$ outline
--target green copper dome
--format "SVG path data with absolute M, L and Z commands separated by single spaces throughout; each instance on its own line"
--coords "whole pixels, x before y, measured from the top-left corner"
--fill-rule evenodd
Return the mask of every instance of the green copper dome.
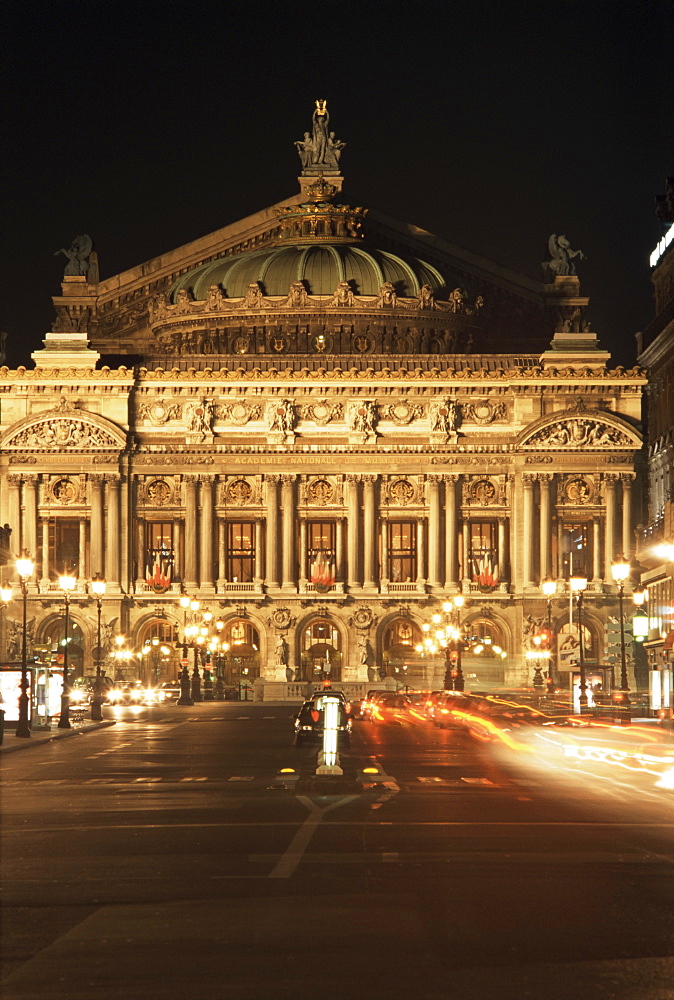
M 422 285 L 428 285 L 436 292 L 446 284 L 439 272 L 429 264 L 414 258 L 404 259 L 394 254 L 357 245 L 307 244 L 275 246 L 209 262 L 194 269 L 181 277 L 170 290 L 170 300 L 175 302 L 178 291 L 185 289 L 190 291 L 196 300 L 205 299 L 209 287 L 219 285 L 228 299 L 243 298 L 250 283 L 260 282 L 264 294 L 271 296 L 287 295 L 292 282 L 302 281 L 310 295 L 332 295 L 340 281 L 348 281 L 356 295 L 378 295 L 383 284 L 390 281 L 399 296 L 412 297 L 417 296 Z

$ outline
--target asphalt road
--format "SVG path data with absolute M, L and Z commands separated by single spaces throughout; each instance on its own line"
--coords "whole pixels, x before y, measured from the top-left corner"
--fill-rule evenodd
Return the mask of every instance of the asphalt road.
M 341 754 L 342 777 L 317 778 L 315 748 L 292 746 L 291 706 L 237 703 L 120 712 L 116 726 L 13 753 L 2 758 L 3 1000 L 133 1000 L 137 998 L 233 1000 L 385 1000 L 617 999 L 661 1000 L 674 998 L 674 790 L 656 786 L 649 773 L 613 772 L 605 761 L 544 761 L 455 732 L 427 726 L 357 723 L 351 749 Z

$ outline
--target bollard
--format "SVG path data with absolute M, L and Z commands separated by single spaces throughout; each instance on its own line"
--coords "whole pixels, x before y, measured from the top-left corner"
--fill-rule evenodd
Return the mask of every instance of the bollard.
M 323 711 L 324 718 L 323 737 L 323 745 L 320 753 L 316 774 L 327 774 L 342 775 L 343 771 L 339 765 L 339 758 L 337 749 L 340 703 L 339 699 L 326 695 L 319 700 L 318 705 Z

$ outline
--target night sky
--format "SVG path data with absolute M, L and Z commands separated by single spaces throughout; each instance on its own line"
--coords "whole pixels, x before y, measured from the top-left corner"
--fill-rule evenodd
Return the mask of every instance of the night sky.
M 590 295 L 591 323 L 617 364 L 634 363 L 634 334 L 654 316 L 647 258 L 661 235 L 652 202 L 674 170 L 672 98 L 673 5 L 666 0 L 566 3 L 477 0 L 438 3 L 224 2 L 89 2 L 82 4 L 5 0 L 0 9 L 5 48 L 2 92 L 4 105 L 2 296 L 0 327 L 8 332 L 8 364 L 28 364 L 54 319 L 51 295 L 59 293 L 65 258 L 52 255 L 81 231 L 93 236 L 103 279 L 296 193 L 299 163 L 293 142 L 309 129 L 315 97 L 327 97 L 332 129 L 347 145 L 341 160 L 349 200 L 377 208 L 533 277 L 540 277 L 549 234 L 564 233 L 588 258 L 579 268 L 582 294 Z

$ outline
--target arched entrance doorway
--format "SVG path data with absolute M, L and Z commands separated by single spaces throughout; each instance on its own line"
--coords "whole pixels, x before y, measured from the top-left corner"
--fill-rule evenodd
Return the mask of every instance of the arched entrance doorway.
M 68 622 L 68 673 L 71 681 L 84 675 L 84 639 L 82 631 L 78 623 L 69 615 Z M 46 628 L 44 638 L 44 645 L 49 647 L 51 651 L 51 665 L 54 670 L 59 670 L 63 668 L 66 639 L 65 630 L 65 616 L 52 621 Z
M 398 618 L 391 622 L 384 633 L 383 646 L 383 674 L 394 678 L 399 686 L 422 690 L 427 686 L 425 681 L 426 671 L 423 659 L 414 648 L 422 642 L 422 634 L 420 628 L 413 622 L 406 618 Z
M 140 678 L 147 687 L 154 687 L 169 681 L 174 681 L 178 679 L 180 666 L 180 651 L 175 648 L 175 626 L 164 619 L 155 619 L 145 625 L 140 636 L 141 644 L 140 669 Z
M 464 636 L 465 646 L 462 656 L 462 668 L 466 689 L 502 687 L 505 682 L 505 671 L 507 655 L 505 648 L 505 638 L 503 630 L 500 625 L 488 618 L 478 618 L 464 624 Z
M 328 618 L 317 618 L 308 624 L 301 633 L 300 666 L 301 680 L 312 682 L 327 680 L 338 682 L 342 680 L 342 657 L 340 632 Z
M 224 668 L 224 676 L 225 688 L 236 688 L 242 698 L 247 698 L 253 682 L 260 674 L 260 640 L 258 630 L 246 619 L 235 619 L 226 623 L 223 630 Z

